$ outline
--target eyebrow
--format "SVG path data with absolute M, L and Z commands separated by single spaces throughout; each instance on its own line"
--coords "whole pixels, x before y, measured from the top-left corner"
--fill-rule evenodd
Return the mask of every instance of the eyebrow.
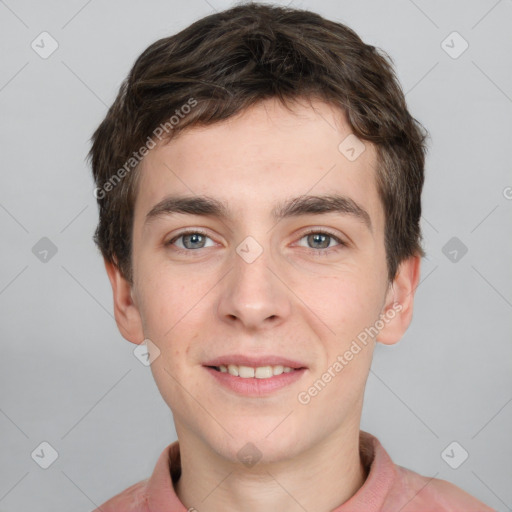
M 325 195 L 304 195 L 285 200 L 274 207 L 271 212 L 272 218 L 277 221 L 287 218 L 311 214 L 316 215 L 331 213 L 345 214 L 353 217 L 360 221 L 372 232 L 373 228 L 370 216 L 362 206 L 349 197 L 337 194 L 329 194 Z M 226 204 L 212 197 L 203 195 L 199 196 L 168 196 L 154 206 L 146 215 L 145 224 L 158 217 L 177 213 L 202 216 L 213 216 L 227 221 L 230 217 L 229 209 Z

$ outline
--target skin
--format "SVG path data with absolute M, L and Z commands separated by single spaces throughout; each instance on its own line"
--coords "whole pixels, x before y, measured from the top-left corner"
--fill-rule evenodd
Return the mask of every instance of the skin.
M 181 450 L 182 475 L 175 489 L 184 505 L 205 512 L 281 510 L 328 512 L 346 501 L 363 485 L 366 475 L 359 458 L 359 429 L 364 391 L 375 343 L 392 344 L 398 342 L 410 324 L 420 267 L 419 255 L 403 262 L 393 283 L 388 283 L 384 241 L 384 214 L 375 183 L 376 151 L 366 140 L 364 152 L 352 163 L 337 148 L 351 131 L 341 111 L 316 99 L 294 104 L 291 112 L 273 98 L 260 103 L 237 116 L 209 126 L 186 129 L 168 144 L 160 144 L 148 153 L 142 164 L 133 229 L 133 286 L 128 283 L 113 264 L 105 263 L 113 289 L 116 321 L 123 336 L 136 345 L 148 337 L 161 351 L 151 366 L 159 390 L 172 411 Z M 304 362 L 308 368 L 297 382 L 266 397 L 245 397 L 222 388 L 201 364 L 212 358 L 230 353 L 275 354 Z M 350 197 L 370 213 L 372 232 L 355 216 L 337 213 L 312 214 L 275 221 L 269 214 L 274 205 L 291 197 L 336 192 Z M 227 203 L 230 218 L 179 214 L 158 216 L 145 225 L 145 217 L 154 205 L 170 194 L 212 196 Z M 350 346 L 359 333 L 390 312 L 395 302 L 402 306 L 371 341 L 306 405 L 299 403 L 297 393 L 308 389 Z M 261 245 L 263 253 L 250 265 L 236 253 L 236 247 L 249 235 Z M 253 468 L 242 465 L 236 455 L 247 442 L 253 443 L 263 456 Z M 328 250 L 303 233 L 310 227 L 329 230 L 347 245 L 330 238 Z M 185 228 L 202 228 L 208 237 L 192 244 L 181 238 L 168 245 Z

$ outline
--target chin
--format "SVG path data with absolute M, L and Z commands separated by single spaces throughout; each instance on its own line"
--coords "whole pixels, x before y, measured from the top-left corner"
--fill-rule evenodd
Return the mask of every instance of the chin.
M 305 448 L 303 445 L 306 441 L 304 437 L 297 434 L 288 418 L 280 426 L 280 423 L 286 415 L 276 418 L 269 418 L 265 421 L 258 422 L 253 419 L 250 423 L 246 421 L 233 423 L 229 422 L 224 425 L 231 436 L 224 431 L 219 435 L 211 437 L 211 430 L 207 433 L 205 432 L 203 438 L 213 451 L 223 458 L 235 464 L 243 464 L 250 468 L 255 464 L 282 462 L 293 458 Z

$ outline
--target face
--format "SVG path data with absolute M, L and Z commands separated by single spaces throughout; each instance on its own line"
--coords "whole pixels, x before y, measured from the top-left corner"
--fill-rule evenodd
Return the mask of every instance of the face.
M 399 302 L 401 307 L 381 330 L 379 342 L 395 343 L 408 325 L 417 266 L 404 269 L 392 287 L 388 286 L 384 237 L 384 215 L 375 184 L 376 150 L 366 141 L 363 152 L 354 160 L 350 150 L 339 151 L 340 144 L 351 132 L 340 111 L 322 102 L 296 104 L 291 111 L 270 99 L 229 120 L 206 127 L 192 127 L 167 144 L 158 146 L 149 152 L 142 164 L 133 229 L 133 287 L 129 286 L 113 267 L 107 267 L 116 298 L 116 319 L 124 336 L 136 344 L 147 338 L 161 351 L 151 366 L 159 390 L 172 411 L 180 440 L 185 435 L 235 463 L 240 448 L 252 442 L 267 461 L 285 460 L 359 426 L 363 393 L 371 362 L 374 339 L 355 342 L 364 330 L 373 326 Z

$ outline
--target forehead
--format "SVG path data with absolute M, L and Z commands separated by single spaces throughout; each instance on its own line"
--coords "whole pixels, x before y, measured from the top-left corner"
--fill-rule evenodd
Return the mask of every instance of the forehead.
M 266 100 L 227 120 L 210 125 L 187 128 L 167 144 L 159 144 L 147 154 L 142 163 L 136 205 L 136 223 L 140 223 L 160 203 L 170 196 L 205 196 L 216 199 L 224 205 L 223 213 L 238 220 L 257 215 L 265 215 L 271 218 L 288 199 L 301 196 L 344 196 L 367 212 L 372 226 L 382 230 L 383 213 L 375 182 L 376 152 L 372 144 L 355 138 L 341 111 L 330 105 L 319 101 L 293 105 L 292 111 L 276 100 Z

